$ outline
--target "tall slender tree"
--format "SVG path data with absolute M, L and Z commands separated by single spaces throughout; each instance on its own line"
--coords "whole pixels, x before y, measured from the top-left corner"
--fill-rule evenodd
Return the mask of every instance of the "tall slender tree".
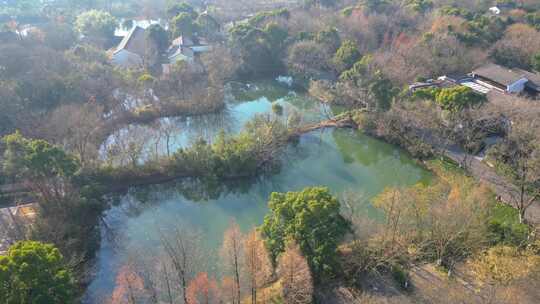
M 180 284 L 180 290 L 184 303 L 188 303 L 188 284 L 194 276 L 202 258 L 202 253 L 200 252 L 199 239 L 198 235 L 180 227 L 176 227 L 173 236 L 167 237 L 162 234 L 161 238 L 161 242 L 167 256 Z M 166 282 L 168 290 L 170 282 Z
M 230 274 L 231 272 L 235 282 L 234 287 L 236 294 L 237 303 L 240 303 L 241 296 L 241 292 L 240 273 L 242 266 L 243 257 L 242 242 L 243 236 L 240 230 L 239 226 L 235 220 L 232 220 L 230 224 L 228 229 L 224 233 L 224 239 L 223 244 L 221 250 L 221 254 L 223 261 L 225 267 Z
M 262 239 L 259 232 L 254 229 L 245 237 L 243 245 L 245 261 L 243 271 L 246 277 L 246 282 L 251 293 L 252 304 L 257 304 L 257 290 L 262 287 L 269 279 L 272 273 L 272 267 L 268 252 Z
M 187 304 L 215 304 L 219 303 L 220 296 L 219 295 L 219 290 L 216 281 L 208 276 L 207 272 L 202 272 L 197 275 L 190 283 L 187 289 Z
M 285 304 L 305 304 L 312 303 L 313 297 L 313 282 L 309 266 L 306 260 L 303 256 L 298 245 L 293 242 L 289 242 L 284 253 L 280 256 L 278 264 L 278 274 L 281 282 L 282 290 L 282 295 Z

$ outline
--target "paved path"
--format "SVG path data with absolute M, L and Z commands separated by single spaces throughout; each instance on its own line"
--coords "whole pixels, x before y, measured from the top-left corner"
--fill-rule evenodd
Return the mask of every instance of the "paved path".
M 447 143 L 431 134 L 417 130 L 417 134 L 419 138 L 434 147 L 437 152 L 450 158 L 462 166 L 476 178 L 488 185 L 497 196 L 505 203 L 513 206 L 512 202 L 519 192 L 516 186 L 512 184 L 504 178 L 500 176 L 491 168 L 475 156 L 464 151 L 459 147 L 455 145 L 448 145 Z M 296 135 L 301 134 L 321 128 L 333 127 L 344 128 L 356 127 L 350 116 L 342 116 L 312 125 L 308 125 L 296 131 Z M 528 208 L 526 215 L 526 220 L 533 224 L 540 224 L 540 202 L 538 200 Z M 21 184 L 12 184 L 10 185 L 0 185 L 0 192 L 9 193 L 25 191 Z
M 487 165 L 478 158 L 465 152 L 460 148 L 456 146 L 446 147 L 447 148 L 440 147 L 436 148 L 440 153 L 450 158 L 465 168 L 470 174 L 490 187 L 495 194 L 500 197 L 501 201 L 514 207 L 513 202 L 520 192 L 517 187 L 495 172 L 496 171 Z M 527 221 L 533 224 L 540 224 L 540 202 L 536 201 L 528 208 L 525 217 Z

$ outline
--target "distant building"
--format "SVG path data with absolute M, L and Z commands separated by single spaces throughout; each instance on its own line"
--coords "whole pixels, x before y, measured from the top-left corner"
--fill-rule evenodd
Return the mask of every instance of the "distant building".
M 196 66 L 200 65 L 198 61 L 198 56 L 203 53 L 208 52 L 213 48 L 203 39 L 196 37 L 188 38 L 190 37 L 180 36 L 172 41 L 171 45 L 168 50 L 167 53 L 168 62 L 162 65 L 163 74 L 166 76 L 170 74 L 172 65 L 176 64 L 177 62 L 184 61 L 188 63 Z
M 191 38 L 183 36 L 181 36 L 173 40 L 168 52 L 168 57 L 171 64 L 177 62 L 181 60 L 186 60 L 190 62 L 193 62 L 196 56 L 202 53 L 207 52 L 211 50 L 211 46 L 207 42 L 202 39 L 195 37 Z
M 540 75 L 538 74 L 519 69 L 511 69 L 494 64 L 488 64 L 474 70 L 471 74 L 475 82 L 483 86 L 503 92 L 508 93 L 521 93 L 525 91 L 535 94 L 540 93 Z
M 4 254 L 11 245 L 20 240 L 25 239 L 29 231 L 29 228 L 32 224 L 37 216 L 37 204 L 33 203 L 11 207 L 0 208 L 0 254 Z
M 191 39 L 181 36 L 172 41 L 172 43 L 169 48 L 167 56 L 171 65 L 177 62 L 182 61 L 193 62 L 195 54 L 191 48 L 194 44 Z
M 148 43 L 145 34 L 145 29 L 135 25 L 124 37 L 111 56 L 111 60 L 114 65 L 126 68 L 142 67 L 144 61 L 148 54 L 149 50 L 147 43 Z
M 490 7 L 488 10 L 491 14 L 495 15 L 499 15 L 501 12 L 501 10 L 496 6 L 492 6 L 494 7 Z
M 435 80 L 433 79 L 429 79 L 425 81 L 420 82 L 416 82 L 410 85 L 409 86 L 409 91 L 413 92 L 417 90 L 431 88 L 448 88 L 453 87 L 458 85 L 458 80 L 452 77 L 446 76 L 442 76 Z

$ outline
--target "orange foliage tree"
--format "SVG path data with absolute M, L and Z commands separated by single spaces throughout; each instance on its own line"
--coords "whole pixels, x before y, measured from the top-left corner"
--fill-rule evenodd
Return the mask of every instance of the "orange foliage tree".
M 197 275 L 189 284 L 187 290 L 187 304 L 210 304 L 219 303 L 220 298 L 219 294 L 219 290 L 216 281 L 213 279 L 209 279 L 207 272 L 202 272 Z
M 224 233 L 224 239 L 223 244 L 221 250 L 221 257 L 222 257 L 224 266 L 229 273 L 232 273 L 234 280 L 234 290 L 236 293 L 236 299 L 238 299 L 238 302 L 233 302 L 233 304 L 238 303 L 241 298 L 240 272 L 242 259 L 242 242 L 243 236 L 240 230 L 240 228 L 236 221 L 232 220 L 228 229 Z
M 268 252 L 261 237 L 259 232 L 257 230 L 253 230 L 245 237 L 243 245 L 245 262 L 244 260 L 243 274 L 245 274 L 248 287 L 250 289 L 252 302 L 253 304 L 257 304 L 257 290 L 267 283 L 272 273 L 272 267 Z
M 285 303 L 290 304 L 305 304 L 312 303 L 313 297 L 313 282 L 311 273 L 307 261 L 302 255 L 299 246 L 293 242 L 289 242 L 285 251 L 279 258 L 278 265 L 278 274 L 281 281 L 282 289 L 282 296 Z
M 241 301 L 240 300 L 237 295 L 236 288 L 236 284 L 234 278 L 230 276 L 226 276 L 222 278 L 220 289 L 221 297 L 222 302 L 227 303 L 238 303 Z
M 132 267 L 128 265 L 123 265 L 120 269 L 116 277 L 116 284 L 109 303 L 112 304 L 136 304 L 139 298 L 144 295 L 144 282 L 142 278 L 134 271 Z

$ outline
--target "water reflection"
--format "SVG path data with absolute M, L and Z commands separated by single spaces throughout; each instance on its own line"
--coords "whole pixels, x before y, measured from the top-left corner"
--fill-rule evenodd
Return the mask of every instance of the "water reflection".
M 429 181 L 430 175 L 398 148 L 351 130 L 336 129 L 318 131 L 302 136 L 296 144 L 289 145 L 279 171 L 256 179 L 224 182 L 210 179 L 202 180 L 183 180 L 160 185 L 134 188 L 120 198 L 120 202 L 106 213 L 107 229 L 103 229 L 103 241 L 98 254 L 95 279 L 89 287 L 83 303 L 103 303 L 102 299 L 109 297 L 114 287 L 115 277 L 119 269 L 134 256 L 144 260 L 149 257 L 161 257 L 164 249 L 160 246 L 160 238 L 179 224 L 201 234 L 206 261 L 205 269 L 213 275 L 219 275 L 219 259 L 216 253 L 221 244 L 223 234 L 231 219 L 235 219 L 244 232 L 262 223 L 267 210 L 267 201 L 271 192 L 298 191 L 305 187 L 323 185 L 329 187 L 334 194 L 339 195 L 346 191 L 362 192 L 365 198 L 354 210 L 373 219 L 380 218 L 380 213 L 369 204 L 369 200 L 388 186 L 407 185 Z M 172 123 L 182 135 L 175 134 L 180 140 L 174 142 L 174 147 L 182 147 L 182 137 L 187 133 L 212 135 L 214 131 L 228 127 L 231 132 L 240 129 L 239 125 L 260 111 L 270 111 L 272 99 L 255 94 L 253 87 L 245 90 L 255 99 L 248 102 L 232 101 L 228 118 L 223 120 L 211 118 L 205 119 L 179 119 L 177 124 Z M 273 95 L 274 101 L 284 104 L 287 111 L 302 111 L 310 119 L 321 119 L 325 109 L 299 94 L 293 94 L 288 89 Z M 158 145 L 157 152 L 164 148 Z M 110 231 L 113 237 L 106 237 Z
M 299 114 L 304 122 L 311 122 L 327 118 L 330 112 L 330 108 L 317 102 L 302 93 L 293 91 L 289 88 L 274 81 L 269 81 L 250 84 L 231 84 L 231 95 L 227 98 L 225 110 L 216 113 L 186 117 L 162 118 L 150 124 L 141 125 L 137 124 L 130 125 L 115 132 L 107 138 L 100 150 L 102 158 L 114 165 L 126 165 L 132 163 L 141 163 L 146 160 L 165 155 L 170 155 L 180 148 L 188 147 L 201 138 L 210 143 L 221 131 L 231 134 L 238 133 L 248 121 L 257 115 L 271 112 L 273 103 L 279 103 L 283 109 L 283 117 L 288 117 L 294 114 Z

